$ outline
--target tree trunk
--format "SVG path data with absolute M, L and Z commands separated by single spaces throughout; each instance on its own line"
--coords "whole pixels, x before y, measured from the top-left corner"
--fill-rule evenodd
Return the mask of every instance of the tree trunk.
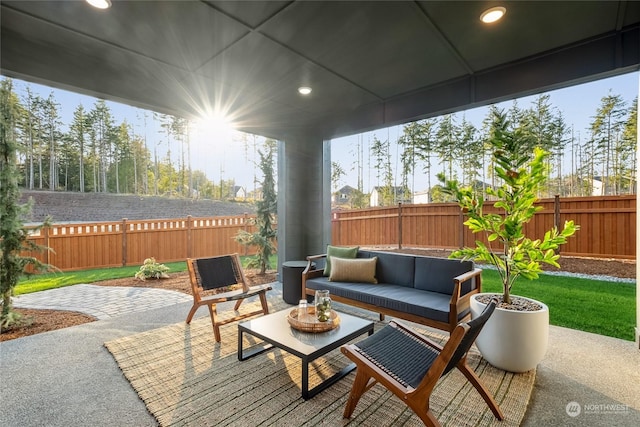
M 81 141 L 80 147 L 79 160 L 79 191 L 82 193 L 86 192 L 85 191 L 84 180 L 84 145 Z

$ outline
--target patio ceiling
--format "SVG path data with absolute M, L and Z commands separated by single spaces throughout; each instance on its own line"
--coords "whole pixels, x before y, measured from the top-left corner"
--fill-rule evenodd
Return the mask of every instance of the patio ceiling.
M 517 1 L 402 1 L 398 2 L 224 1 L 115 1 L 109 10 L 97 10 L 80 1 L 1 1 L 1 74 L 171 114 L 193 117 L 216 109 L 224 113 L 241 130 L 282 139 L 309 131 L 326 139 L 458 110 L 639 69 L 640 57 L 640 2 L 630 1 Z M 500 4 L 508 9 L 503 20 L 490 26 L 479 22 L 481 11 Z M 310 86 L 314 91 L 306 97 L 296 92 L 299 86 Z

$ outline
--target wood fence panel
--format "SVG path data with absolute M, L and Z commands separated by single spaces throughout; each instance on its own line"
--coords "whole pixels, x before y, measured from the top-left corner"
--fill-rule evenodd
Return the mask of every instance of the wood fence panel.
M 464 246 L 474 246 L 476 239 L 488 244 L 486 237 L 474 234 L 461 224 L 464 220 L 456 203 L 443 204 L 407 205 L 334 212 L 332 223 L 332 243 L 338 245 L 389 246 L 419 247 L 452 249 Z M 634 259 L 636 255 L 636 195 L 625 196 L 612 196 L 569 198 L 558 198 L 558 226 L 563 227 L 565 220 L 572 220 L 582 228 L 561 249 L 562 254 L 570 256 L 628 259 Z M 525 225 L 525 234 L 534 239 L 543 239 L 544 233 L 556 225 L 556 199 L 542 199 L 536 204 L 542 208 L 530 223 Z M 499 213 L 491 204 L 487 203 L 484 211 Z M 401 216 L 401 235 L 398 234 L 397 218 Z
M 374 208 L 362 209 L 351 211 L 337 211 L 333 213 L 332 229 L 336 228 L 335 237 L 338 239 L 345 239 L 349 241 L 357 240 L 363 242 L 358 245 L 367 245 L 372 246 L 386 244 L 389 235 L 393 235 L 397 236 L 398 222 L 397 207 L 385 207 L 383 208 Z
M 576 235 L 578 237 L 570 239 L 568 244 L 562 248 L 562 254 L 590 257 L 635 259 L 636 251 L 635 237 L 636 233 L 636 196 L 631 196 L 612 196 L 561 199 L 561 225 L 566 220 L 573 219 L 581 228 Z
M 55 224 L 48 228 L 32 232 L 29 240 L 52 249 L 48 252 L 24 254 L 34 256 L 43 262 L 48 263 L 63 271 L 131 265 L 141 265 L 146 258 L 153 257 L 159 262 L 183 261 L 188 257 L 203 257 L 234 253 L 245 255 L 255 255 L 255 248 L 248 249 L 236 242 L 234 238 L 241 228 L 252 233 L 256 228 L 250 225 L 250 220 L 253 216 L 244 215 L 235 217 L 188 218 L 153 220 L 140 220 L 132 221 L 124 219 L 118 222 Z
M 187 219 L 169 219 L 167 220 L 137 221 L 127 221 L 126 234 L 126 265 L 139 265 L 143 263 L 144 259 L 153 257 L 159 262 L 166 262 L 181 261 L 186 258 L 187 248 Z
M 122 235 L 121 224 L 116 222 L 102 223 L 66 224 L 54 225 L 48 229 L 48 245 L 52 250 L 49 255 L 49 263 L 63 271 L 70 270 L 77 270 L 91 268 L 95 266 L 108 267 L 121 265 L 122 253 Z M 39 258 L 44 261 L 44 256 L 40 253 Z
M 249 223 L 249 216 L 245 215 L 240 217 L 219 217 L 203 219 L 202 218 L 194 219 L 191 230 L 193 246 L 191 256 L 195 258 L 222 255 L 232 253 L 237 253 L 241 255 L 251 255 L 255 254 L 255 248 L 248 248 L 236 242 L 235 237 L 240 229 L 250 232 L 254 232 L 256 228 Z
M 459 215 L 459 207 L 454 204 L 440 204 L 431 206 L 427 205 L 403 205 L 401 214 L 403 223 L 402 230 L 402 246 L 421 247 L 457 247 L 457 245 L 452 245 L 452 242 L 459 242 L 460 238 Z

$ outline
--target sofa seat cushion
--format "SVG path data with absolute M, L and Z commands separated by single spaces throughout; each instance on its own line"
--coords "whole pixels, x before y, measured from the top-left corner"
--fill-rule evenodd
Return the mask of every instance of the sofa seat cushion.
M 403 286 L 382 283 L 376 284 L 337 282 L 332 282 L 323 277 L 306 280 L 306 287 L 313 290 L 324 289 L 330 290 L 330 294 L 372 305 L 402 312 L 443 322 L 448 322 L 449 305 L 451 296 L 440 293 L 414 289 Z M 460 313 L 460 318 L 464 317 L 468 312 Z

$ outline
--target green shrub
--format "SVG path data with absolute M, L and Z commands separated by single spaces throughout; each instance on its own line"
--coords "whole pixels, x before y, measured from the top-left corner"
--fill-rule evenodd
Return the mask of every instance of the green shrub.
M 143 264 L 138 272 L 136 272 L 135 277 L 140 280 L 145 280 L 149 278 L 160 279 L 169 277 L 166 273 L 170 269 L 163 264 L 160 264 L 156 262 L 155 258 L 151 257 L 144 260 Z

